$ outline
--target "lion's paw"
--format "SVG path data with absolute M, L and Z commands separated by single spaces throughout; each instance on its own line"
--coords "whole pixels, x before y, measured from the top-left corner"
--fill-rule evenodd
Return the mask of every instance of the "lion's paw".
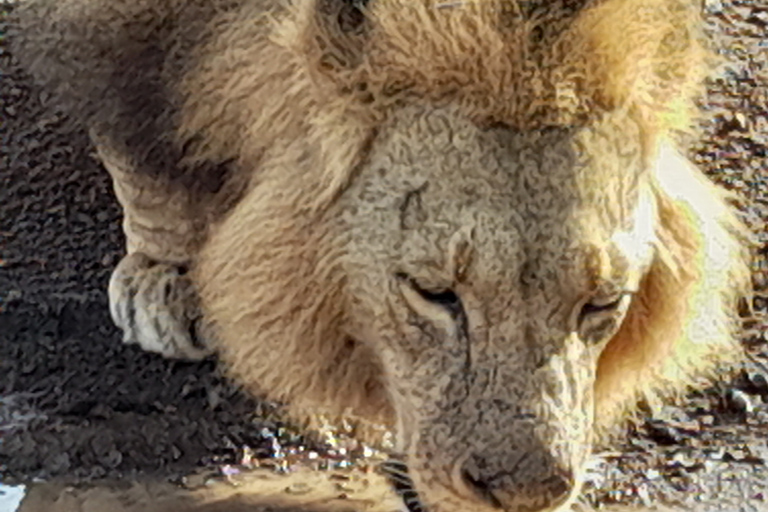
M 123 342 L 140 345 L 146 351 L 159 353 L 170 358 L 198 360 L 210 355 L 211 351 L 198 336 L 197 328 L 200 318 L 200 312 L 197 294 L 192 283 L 181 267 L 157 262 L 142 253 L 130 253 L 122 259 L 111 275 L 108 291 L 111 315 L 116 325 L 123 330 Z

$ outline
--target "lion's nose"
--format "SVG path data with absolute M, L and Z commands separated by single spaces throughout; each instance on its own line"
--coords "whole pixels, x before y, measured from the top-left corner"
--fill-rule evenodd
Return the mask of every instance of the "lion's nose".
M 461 476 L 464 483 L 476 497 L 492 507 L 507 512 L 540 512 L 549 511 L 566 502 L 575 488 L 575 480 L 571 471 L 561 468 L 549 467 L 542 471 L 498 471 L 489 467 L 483 459 L 475 456 L 470 458 L 461 469 Z

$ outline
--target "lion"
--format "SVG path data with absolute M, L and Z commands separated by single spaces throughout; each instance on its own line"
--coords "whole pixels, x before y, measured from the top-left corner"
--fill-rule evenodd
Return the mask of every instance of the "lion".
M 286 404 L 293 418 L 311 424 L 318 417 L 356 425 L 358 436 L 404 459 L 421 503 L 430 511 L 564 511 L 579 492 L 585 459 L 644 403 L 654 407 L 716 378 L 743 355 L 736 337 L 738 301 L 749 292 L 747 233 L 722 192 L 685 157 L 674 141 L 696 124 L 695 102 L 710 61 L 697 2 L 690 0 L 116 0 L 26 0 L 20 7 L 17 47 L 32 73 L 56 94 L 67 112 L 89 130 L 123 208 L 127 252 L 109 283 L 110 310 L 126 341 L 170 357 L 197 359 L 216 352 L 231 376 L 248 390 Z

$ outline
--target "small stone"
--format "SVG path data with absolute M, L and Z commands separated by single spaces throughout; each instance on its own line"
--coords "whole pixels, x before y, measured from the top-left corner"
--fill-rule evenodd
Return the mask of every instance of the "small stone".
M 647 433 L 649 438 L 661 445 L 668 446 L 679 444 L 683 442 L 684 438 L 678 430 L 668 425 L 664 422 L 657 420 L 649 420 L 646 424 Z
M 747 118 L 743 112 L 735 112 L 733 116 L 733 119 L 740 129 L 744 130 L 747 129 L 748 122 Z
M 734 412 L 745 414 L 749 414 L 753 412 L 754 408 L 753 402 L 750 396 L 746 393 L 740 390 L 731 387 L 726 394 L 727 402 L 730 409 Z
M 118 467 L 123 460 L 123 456 L 121 452 L 115 449 L 111 449 L 106 456 L 100 458 L 100 462 L 106 466 L 113 469 Z
M 721 0 L 704 0 L 704 6 L 707 12 L 713 14 L 722 13 L 724 8 Z
M 285 488 L 285 493 L 293 495 L 301 495 L 309 493 L 311 491 L 311 487 L 306 483 L 300 482 L 291 485 Z
M 724 453 L 723 460 L 728 461 L 734 461 L 738 462 L 743 461 L 748 458 L 746 451 L 742 449 L 730 449 Z
M 719 447 L 715 449 L 710 451 L 707 455 L 710 460 L 716 461 L 720 461 L 724 460 L 725 456 L 725 449 L 721 447 Z
M 763 442 L 755 442 L 748 445 L 749 450 L 752 457 L 757 462 L 765 464 L 768 460 L 768 446 Z

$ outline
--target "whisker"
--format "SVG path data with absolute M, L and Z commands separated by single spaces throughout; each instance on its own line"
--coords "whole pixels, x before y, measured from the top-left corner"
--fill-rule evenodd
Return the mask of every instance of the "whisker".
M 385 475 L 397 494 L 402 500 L 409 512 L 427 512 L 426 508 L 421 501 L 408 472 L 408 468 L 406 463 L 400 460 L 394 459 L 390 459 L 380 464 L 380 470 Z

